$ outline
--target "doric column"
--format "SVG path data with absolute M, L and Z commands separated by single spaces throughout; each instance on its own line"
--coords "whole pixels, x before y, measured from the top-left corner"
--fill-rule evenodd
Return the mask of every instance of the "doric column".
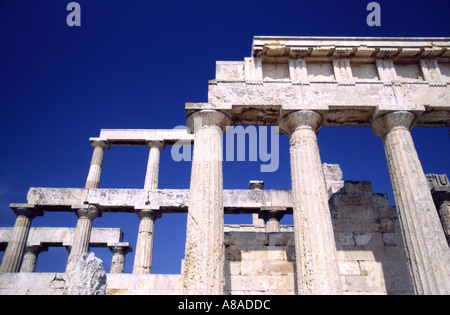
M 265 224 L 265 231 L 268 233 L 277 232 L 281 232 L 281 228 L 280 221 L 284 216 L 284 212 L 280 210 L 287 210 L 285 209 L 276 208 L 270 207 L 263 207 L 260 212 L 259 214 L 259 218 L 263 219 Z
M 140 220 L 139 230 L 138 234 L 133 270 L 133 274 L 151 274 L 152 261 L 153 245 L 154 240 L 155 220 L 161 217 L 161 214 L 159 210 L 145 209 L 137 209 L 136 212 Z
M 89 251 L 89 247 L 92 228 L 92 222 L 95 218 L 103 216 L 98 207 L 93 205 L 75 205 L 71 208 L 76 210 L 75 211 L 78 218 L 78 220 L 72 245 L 71 247 L 67 265 L 68 266 L 71 261 L 77 259 Z
M 450 247 L 450 182 L 445 174 L 426 174 L 429 183 L 434 203 L 438 212 L 447 242 Z
M 260 192 L 263 190 L 264 186 L 264 181 L 260 181 L 252 180 L 249 184 L 249 189 Z M 252 216 L 252 224 L 257 227 L 264 227 L 265 224 L 264 219 L 260 218 L 260 217 L 258 213 L 254 213 Z
M 34 205 L 24 204 L 15 206 L 11 205 L 11 207 L 17 216 L 14 227 L 11 234 L 0 268 L 0 272 L 5 273 L 15 273 L 19 272 L 26 244 L 30 229 L 32 219 L 38 216 L 42 216 L 44 211 L 37 209 Z
M 25 253 L 22 264 L 20 270 L 21 273 L 31 273 L 35 272 L 38 255 L 44 251 L 48 251 L 48 247 L 47 246 L 37 245 L 29 245 L 31 246 L 26 246 Z
M 280 123 L 280 129 L 290 137 L 290 150 L 294 224 L 298 292 L 298 294 L 342 294 L 342 286 L 337 263 L 336 247 L 328 202 L 328 196 L 319 151 L 316 135 L 322 123 L 322 116 L 318 113 L 306 110 L 293 112 L 283 117 Z
M 133 250 L 132 249 L 128 243 L 119 243 L 111 246 L 109 246 L 109 248 L 113 255 L 111 265 L 110 273 L 122 274 L 125 270 L 125 255 L 131 252 Z
M 158 188 L 159 169 L 160 157 L 160 150 L 164 148 L 164 141 L 148 141 L 149 154 L 146 174 L 144 188 L 149 190 Z
M 398 111 L 385 114 L 372 121 L 372 128 L 376 135 L 382 138 L 399 218 L 404 238 L 414 287 L 416 294 L 450 294 L 450 253 L 429 188 L 410 133 L 415 117 L 414 113 L 403 111 Z
M 222 134 L 230 123 L 229 117 L 220 111 L 210 110 L 201 110 L 191 115 L 187 120 L 188 126 L 195 134 L 190 189 L 190 195 L 188 213 L 184 273 L 184 294 L 194 294 L 213 295 L 224 294 L 224 223 L 223 192 L 222 155 Z
M 85 187 L 87 189 L 95 188 L 99 188 L 100 182 L 101 171 L 103 162 L 104 150 L 109 149 L 110 145 L 105 141 L 100 141 L 96 140 L 91 142 L 94 149 L 88 176 Z

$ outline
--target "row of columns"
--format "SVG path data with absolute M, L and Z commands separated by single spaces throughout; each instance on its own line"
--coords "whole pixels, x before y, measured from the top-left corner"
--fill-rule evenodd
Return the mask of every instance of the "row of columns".
M 412 280 L 416 294 L 450 294 L 450 255 L 442 227 L 421 165 L 410 132 L 416 118 L 415 114 L 405 111 L 394 111 L 379 116 L 370 123 L 374 133 L 382 139 L 409 262 Z M 343 290 L 338 268 L 336 250 L 325 180 L 316 135 L 323 123 L 323 118 L 320 113 L 307 110 L 300 110 L 288 114 L 280 120 L 280 129 L 289 136 L 296 259 L 298 294 L 342 294 Z M 222 112 L 214 110 L 202 110 L 192 114 L 188 119 L 188 126 L 195 134 L 191 179 L 191 187 L 188 216 L 184 276 L 184 293 L 189 294 L 222 294 L 224 289 L 223 210 L 222 133 L 230 122 L 230 118 Z
M 398 111 L 384 114 L 376 118 L 371 125 L 375 134 L 382 138 L 410 267 L 413 284 L 417 294 L 450 294 L 450 254 L 434 203 L 410 133 L 415 120 L 415 114 L 405 111 Z M 313 111 L 303 110 L 289 113 L 280 120 L 280 129 L 289 136 L 295 237 L 297 284 L 299 294 L 342 294 L 342 287 L 337 264 L 336 251 L 326 188 L 316 135 L 323 123 L 322 114 Z M 195 133 L 186 239 L 184 278 L 184 293 L 189 294 L 222 294 L 224 289 L 223 177 L 222 166 L 222 134 L 232 121 L 225 113 L 214 110 L 201 110 L 188 117 L 188 127 Z M 43 213 L 35 209 L 20 209 L 9 245 L 5 253 L 0 272 L 18 272 L 32 218 Z M 136 212 L 141 221 L 139 228 L 134 273 L 151 273 L 151 251 L 154 233 L 154 222 L 160 215 L 157 209 L 141 209 Z M 69 261 L 88 251 L 90 233 L 93 219 L 102 215 L 96 205 L 81 205 L 73 207 L 79 219 Z M 161 142 L 151 142 L 145 185 L 146 189 L 157 189 Z M 104 151 L 108 146 L 99 141 L 93 143 L 94 151 L 86 188 L 98 188 Z
M 34 273 L 35 271 L 38 258 L 39 254 L 47 250 L 48 252 L 49 246 L 43 245 L 29 245 L 31 246 L 26 246 L 24 254 L 22 263 L 20 269 L 20 273 Z M 131 252 L 131 248 L 128 243 L 122 244 L 119 243 L 108 247 L 113 255 L 111 265 L 110 273 L 124 273 L 125 267 L 125 255 Z M 66 247 L 70 255 L 71 246 Z
M 17 216 L 10 240 L 6 249 L 0 268 L 0 273 L 33 272 L 36 264 L 38 252 L 34 250 L 25 250 L 32 219 L 37 216 L 43 216 L 43 211 L 31 205 L 24 205 L 21 207 L 13 209 Z M 151 273 L 153 243 L 154 233 L 154 221 L 162 216 L 158 210 L 146 209 L 136 209 L 137 215 L 140 220 L 133 273 L 138 274 L 147 274 Z M 97 204 L 83 204 L 71 206 L 78 218 L 74 239 L 69 254 L 67 265 L 89 251 L 89 246 L 93 220 L 103 215 Z M 104 150 L 109 149 L 110 145 L 105 141 L 93 141 L 92 145 L 94 149 L 90 167 L 85 186 L 86 190 L 99 188 L 101 172 L 103 162 Z M 157 188 L 159 170 L 160 150 L 164 148 L 164 141 L 148 141 L 149 156 L 144 186 L 148 190 Z M 110 249 L 113 253 L 112 273 L 123 273 L 126 250 L 121 246 L 116 246 Z

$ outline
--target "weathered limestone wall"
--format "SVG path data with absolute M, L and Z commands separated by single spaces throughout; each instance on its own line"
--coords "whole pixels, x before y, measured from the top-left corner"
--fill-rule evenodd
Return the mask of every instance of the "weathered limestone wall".
M 330 206 L 337 250 L 338 265 L 345 294 L 412 294 L 413 290 L 407 267 L 407 261 L 395 208 L 390 206 L 385 195 L 373 193 L 370 182 L 345 182 L 344 188 L 330 198 Z M 236 226 L 225 232 L 226 258 L 226 282 L 225 293 L 230 294 L 296 294 L 294 233 L 292 228 L 284 227 L 281 233 L 265 233 L 261 231 L 249 232 L 252 228 L 246 227 L 246 232 L 236 232 Z

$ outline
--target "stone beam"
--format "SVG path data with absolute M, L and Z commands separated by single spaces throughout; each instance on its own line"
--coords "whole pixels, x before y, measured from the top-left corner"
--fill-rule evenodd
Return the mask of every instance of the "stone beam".
M 52 227 L 50 228 L 45 227 L 41 228 L 30 228 L 30 230 L 27 241 L 27 246 L 40 246 L 61 247 L 72 246 L 74 236 L 75 232 L 75 228 L 64 228 Z M 123 231 L 119 228 L 93 228 L 92 231 L 89 247 L 105 247 L 112 246 L 123 241 Z M 12 232 L 12 228 L 0 228 L 0 243 L 8 243 Z
M 252 56 L 241 61 L 216 61 L 216 78 L 209 82 L 208 102 L 204 103 L 186 103 L 186 116 L 189 117 L 193 112 L 206 109 L 222 111 L 230 117 L 232 125 L 278 125 L 281 118 L 294 111 L 303 110 L 316 111 L 324 117 L 323 126 L 369 126 L 372 119 L 391 111 L 411 111 L 417 116 L 416 126 L 431 127 L 441 127 L 450 126 L 450 38 L 337 38 L 277 37 L 254 37 Z
M 191 144 L 194 138 L 194 135 L 188 133 L 186 129 L 102 129 L 98 138 L 90 138 L 90 142 L 99 141 L 106 141 L 111 145 L 146 145 L 150 142 L 160 141 L 164 143 L 164 145 L 183 144 Z
M 85 203 L 92 204 L 96 204 L 102 212 L 113 212 L 134 213 L 135 209 L 150 208 L 158 209 L 163 213 L 186 213 L 189 205 L 189 189 L 173 189 L 155 190 L 133 189 L 89 189 L 67 188 L 30 188 L 27 198 L 28 202 L 45 211 L 63 211 L 72 212 L 71 206 Z M 292 200 L 290 190 L 224 190 L 224 207 L 225 213 L 258 213 L 262 207 L 278 207 L 282 209 L 286 208 L 286 213 L 292 213 Z

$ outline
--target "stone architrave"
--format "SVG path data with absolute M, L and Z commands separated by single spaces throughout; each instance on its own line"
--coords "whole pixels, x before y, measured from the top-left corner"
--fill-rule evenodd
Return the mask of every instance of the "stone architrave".
M 230 123 L 229 117 L 220 111 L 210 110 L 201 110 L 190 115 L 187 120 L 189 129 L 195 133 L 194 149 L 192 167 L 187 225 L 184 272 L 184 294 L 216 295 L 224 293 L 225 273 L 224 250 L 224 225 L 222 155 L 222 134 Z
M 413 113 L 405 111 L 397 111 L 381 115 L 372 122 L 372 129 L 377 136 L 382 138 L 392 185 L 409 262 L 415 293 L 425 295 L 450 294 L 450 254 L 443 230 L 429 188 L 428 184 L 416 151 L 410 131 L 416 118 Z
M 94 149 L 91 161 L 91 164 L 85 186 L 86 189 L 99 188 L 100 182 L 101 171 L 103 163 L 104 151 L 105 150 L 110 148 L 110 145 L 105 141 L 101 141 L 93 140 L 91 143 Z
M 71 261 L 77 259 L 89 251 L 89 247 L 92 228 L 92 222 L 95 218 L 103 216 L 101 212 L 96 206 L 92 205 L 75 205 L 71 208 L 75 209 L 75 212 L 78 218 L 78 220 L 74 237 L 72 246 L 71 247 L 67 265 L 69 265 Z
M 322 116 L 316 112 L 304 110 L 290 113 L 283 117 L 280 122 L 280 129 L 290 137 L 291 174 L 292 185 L 295 243 L 298 293 L 311 295 L 326 294 L 342 294 L 342 286 L 337 263 L 336 248 L 330 212 L 328 204 L 328 195 L 320 157 L 316 134 L 320 128 L 323 120 Z
M 136 212 L 140 220 L 139 230 L 137 239 L 136 250 L 133 269 L 133 274 L 151 274 L 152 261 L 153 245 L 154 241 L 155 221 L 156 219 L 161 217 L 161 213 L 157 210 L 147 209 L 140 209 L 135 211 Z
M 17 216 L 16 221 L 7 246 L 0 268 L 0 273 L 15 273 L 19 272 L 31 225 L 31 220 L 37 216 L 43 216 L 43 211 L 34 207 L 34 205 L 26 204 L 20 205 L 12 204 L 11 207 Z

